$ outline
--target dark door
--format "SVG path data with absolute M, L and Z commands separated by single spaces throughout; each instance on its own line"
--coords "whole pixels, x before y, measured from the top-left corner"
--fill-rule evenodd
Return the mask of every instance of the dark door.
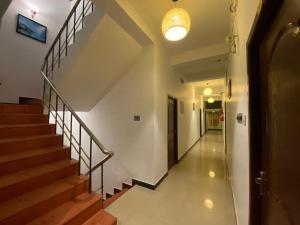
M 170 169 L 177 163 L 178 159 L 177 139 L 177 100 L 169 97 L 168 100 L 168 168 Z
M 200 137 L 202 137 L 202 111 L 201 108 L 199 113 L 201 114 L 199 114 L 200 128 Z
M 260 56 L 261 96 L 263 105 L 261 112 L 263 116 L 261 149 L 260 172 L 256 174 L 255 182 L 259 189 L 259 193 L 261 202 L 260 213 L 262 225 L 300 225 L 300 119 L 299 115 L 300 109 L 300 8 L 300 1 L 290 1 L 284 1 L 278 14 L 264 40 L 261 44 L 259 56 Z M 252 168 L 256 165 L 252 163 Z

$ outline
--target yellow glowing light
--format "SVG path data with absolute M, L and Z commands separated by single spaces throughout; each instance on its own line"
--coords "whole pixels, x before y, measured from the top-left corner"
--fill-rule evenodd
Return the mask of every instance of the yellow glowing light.
M 186 37 L 190 29 L 191 23 L 189 14 L 184 9 L 180 8 L 174 8 L 167 12 L 163 19 L 162 26 L 162 32 L 165 38 L 170 41 L 178 41 Z
M 208 101 L 208 103 L 214 103 L 215 102 L 214 98 L 209 98 Z
M 212 200 L 208 199 L 207 198 L 204 202 L 205 207 L 209 209 L 210 209 L 214 208 L 214 204 Z
M 211 95 L 213 91 L 212 90 L 211 88 L 205 88 L 203 92 L 204 95 L 207 96 Z
M 209 177 L 211 178 L 215 178 L 215 172 L 211 171 L 209 171 Z

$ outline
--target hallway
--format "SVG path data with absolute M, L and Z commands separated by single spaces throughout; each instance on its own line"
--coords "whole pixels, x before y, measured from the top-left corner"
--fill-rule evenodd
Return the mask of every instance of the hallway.
M 121 225 L 216 225 L 235 225 L 235 216 L 231 190 L 227 175 L 227 167 L 225 161 L 222 132 L 216 131 L 209 131 L 177 165 L 170 171 L 167 177 L 155 191 L 149 190 L 136 185 L 111 206 L 109 207 L 107 211 L 118 217 L 118 224 Z

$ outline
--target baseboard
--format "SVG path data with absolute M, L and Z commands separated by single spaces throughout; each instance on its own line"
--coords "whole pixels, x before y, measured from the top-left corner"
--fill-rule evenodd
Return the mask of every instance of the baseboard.
M 137 185 L 153 190 L 157 189 L 164 179 L 168 176 L 168 172 L 154 185 L 141 181 L 134 179 L 133 180 L 133 185 Z
M 232 180 L 231 179 L 229 180 L 231 192 L 234 206 L 235 218 L 236 224 L 239 225 L 239 222 L 237 214 L 237 209 L 236 200 L 233 190 Z M 227 172 L 227 176 L 229 179 L 229 167 L 228 165 L 227 154 L 225 160 L 226 162 Z
M 201 137 L 199 137 L 193 145 L 192 143 L 192 145 L 183 155 L 180 159 L 178 159 L 177 163 L 178 163 L 191 151 L 196 144 L 200 141 Z

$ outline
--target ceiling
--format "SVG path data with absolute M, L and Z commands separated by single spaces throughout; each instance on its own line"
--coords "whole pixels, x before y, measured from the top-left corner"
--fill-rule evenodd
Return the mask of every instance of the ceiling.
M 224 78 L 227 69 L 228 59 L 228 54 L 222 54 L 224 55 L 219 55 L 207 58 L 192 61 L 173 66 L 177 71 L 181 73 L 186 83 L 187 82 L 196 82 L 205 80 L 209 79 Z
M 140 14 L 145 21 L 166 47 L 170 54 L 176 54 L 211 45 L 217 43 L 221 43 L 225 41 L 225 37 L 229 34 L 230 18 L 230 14 L 228 8 L 229 8 L 230 0 L 180 0 L 177 2 L 177 6 L 187 10 L 191 17 L 191 28 L 187 37 L 179 42 L 170 42 L 164 39 L 161 30 L 162 19 L 167 11 L 175 6 L 172 0 L 127 0 Z

